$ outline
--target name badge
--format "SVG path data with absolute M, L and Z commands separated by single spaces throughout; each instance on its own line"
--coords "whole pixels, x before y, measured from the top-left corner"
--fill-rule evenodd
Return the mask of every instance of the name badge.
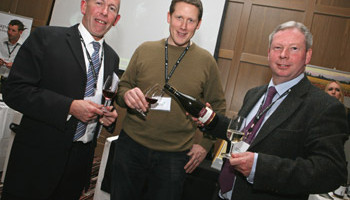
M 241 141 L 239 142 L 234 144 L 233 147 L 232 153 L 239 153 L 246 152 L 250 146 L 249 144 L 243 141 Z
M 150 109 L 153 110 L 166 111 L 170 112 L 171 104 L 171 98 L 169 97 L 163 97 L 159 99 L 158 99 L 157 103 L 153 104 L 152 103 Z

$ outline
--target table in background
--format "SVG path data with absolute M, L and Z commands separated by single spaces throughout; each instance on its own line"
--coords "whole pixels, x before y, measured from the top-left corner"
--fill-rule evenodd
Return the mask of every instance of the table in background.
M 327 198 L 317 194 L 314 194 L 310 195 L 308 200 L 330 200 L 332 198 L 334 200 L 349 200 L 350 198 L 345 194 L 344 198 L 339 198 L 333 195 L 332 192 L 327 193 L 331 196 L 331 198 Z
M 106 140 L 104 147 L 99 170 L 98 177 L 95 189 L 94 196 L 93 200 L 110 200 L 110 194 L 102 190 L 101 187 L 102 183 L 105 173 L 106 166 L 109 155 L 111 144 L 114 140 L 117 140 L 119 136 L 114 136 L 112 137 L 108 137 Z
M 0 104 L 0 171 L 3 171 L 3 177 L 5 173 L 6 169 L 7 163 L 8 158 L 12 144 L 14 136 L 14 133 L 10 130 L 9 125 L 14 122 L 14 123 L 19 124 L 20 120 L 21 120 L 22 114 L 8 107 L 5 103 L 1 101 Z M 1 180 L 3 181 L 3 178 Z

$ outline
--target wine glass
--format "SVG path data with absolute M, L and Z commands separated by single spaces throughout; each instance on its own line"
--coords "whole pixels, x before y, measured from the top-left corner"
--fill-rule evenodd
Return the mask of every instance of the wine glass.
M 227 137 L 231 142 L 229 153 L 222 153 L 222 157 L 229 159 L 230 158 L 232 153 L 233 153 L 233 146 L 239 142 L 243 139 L 244 134 L 243 130 L 240 130 L 243 122 L 245 122 L 245 118 L 242 116 L 238 115 L 235 117 L 230 119 L 230 121 L 227 130 Z
M 116 94 L 118 87 L 119 79 L 117 75 L 113 73 L 112 75 L 108 75 L 103 85 L 102 92 L 105 99 L 103 110 L 105 112 L 107 111 L 106 107 L 111 105 L 112 100 L 116 95 Z M 100 134 L 102 129 L 102 125 L 101 127 L 100 125 L 98 134 Z
M 164 92 L 163 90 L 157 82 L 156 84 L 146 90 L 145 94 L 145 98 L 148 103 L 149 103 L 150 107 L 156 106 L 157 105 L 156 103 L 160 101 L 163 96 Z M 142 109 L 135 109 L 144 117 L 148 116 L 147 115 L 147 112 L 143 112 Z
M 111 103 L 113 98 L 115 97 L 118 88 L 118 84 L 119 80 L 118 76 L 113 73 L 112 75 L 108 75 L 104 83 L 103 88 L 103 95 L 105 99 L 104 106 L 110 106 Z

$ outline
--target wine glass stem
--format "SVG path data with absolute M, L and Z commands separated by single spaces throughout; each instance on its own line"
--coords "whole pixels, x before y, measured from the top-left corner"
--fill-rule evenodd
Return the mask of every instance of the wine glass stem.
M 111 100 L 106 98 L 105 99 L 104 106 L 110 106 L 111 104 Z

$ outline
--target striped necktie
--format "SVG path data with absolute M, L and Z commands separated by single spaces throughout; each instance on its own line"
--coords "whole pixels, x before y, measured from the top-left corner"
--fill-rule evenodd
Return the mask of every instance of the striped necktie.
M 92 42 L 94 50 L 94 51 L 91 57 L 92 61 L 93 67 L 90 66 L 88 70 L 87 76 L 87 80 L 84 97 L 89 97 L 94 95 L 95 91 L 95 85 L 97 81 L 98 74 L 100 66 L 99 51 L 100 47 L 100 43 L 96 42 Z M 80 121 L 79 121 L 77 125 L 77 128 L 74 136 L 73 141 L 76 141 L 84 135 L 86 130 L 87 124 Z M 96 79 L 95 81 L 94 75 L 94 71 L 93 73 L 92 68 L 96 73 Z

